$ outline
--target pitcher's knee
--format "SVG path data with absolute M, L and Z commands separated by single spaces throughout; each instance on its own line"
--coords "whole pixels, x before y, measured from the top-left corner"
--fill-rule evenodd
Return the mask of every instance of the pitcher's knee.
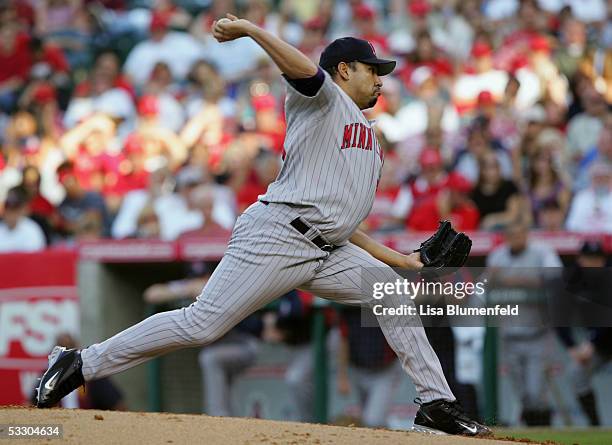
M 230 323 L 220 323 L 220 317 L 223 317 L 223 314 L 212 314 L 208 308 L 203 308 L 195 303 L 183 309 L 185 321 L 184 325 L 185 334 L 188 339 L 189 344 L 193 346 L 205 346 L 214 342 L 222 337 L 233 325 Z
M 195 346 L 206 346 L 216 341 L 222 337 L 223 333 L 213 331 L 209 329 L 203 328 L 191 334 L 191 344 Z

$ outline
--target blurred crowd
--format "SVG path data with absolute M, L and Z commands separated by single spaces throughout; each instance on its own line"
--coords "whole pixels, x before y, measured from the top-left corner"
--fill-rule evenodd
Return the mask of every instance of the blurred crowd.
M 369 39 L 379 54 L 399 61 L 394 74 L 384 77 L 383 95 L 367 116 L 377 121 L 376 128 L 387 159 L 372 213 L 362 227 L 371 231 L 435 229 L 440 218 L 450 219 L 459 229 L 500 230 L 516 219 L 537 230 L 612 233 L 612 25 L 609 2 L 602 0 L 380 0 L 4 0 L 0 5 L 0 251 L 41 249 L 47 245 L 88 239 L 138 237 L 171 240 L 185 234 L 220 233 L 230 231 L 237 215 L 261 195 L 280 170 L 284 135 L 284 81 L 265 53 L 249 38 L 218 44 L 209 33 L 212 21 L 230 12 L 255 23 L 285 39 L 316 61 L 325 45 L 337 37 L 351 35 Z

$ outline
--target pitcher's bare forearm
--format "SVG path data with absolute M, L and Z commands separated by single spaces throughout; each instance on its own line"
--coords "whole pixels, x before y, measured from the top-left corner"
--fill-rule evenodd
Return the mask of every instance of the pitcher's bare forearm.
M 297 49 L 261 28 L 254 26 L 248 35 L 261 46 L 285 75 L 292 79 L 298 79 L 312 77 L 317 73 L 318 68 L 310 59 Z
M 231 14 L 227 14 L 227 19 L 216 21 L 213 25 L 213 36 L 220 42 L 229 41 L 243 37 L 250 37 L 269 55 L 277 66 L 288 78 L 293 79 L 309 78 L 315 75 L 319 68 L 307 57 L 297 49 L 270 33 L 247 20 L 243 19 L 239 19 Z
M 350 243 L 351 242 L 366 251 L 375 258 L 392 267 L 399 267 L 417 270 L 423 267 L 423 265 L 420 261 L 420 257 L 418 253 L 413 253 L 409 255 L 405 255 L 390 248 L 375 240 L 358 228 L 350 238 Z

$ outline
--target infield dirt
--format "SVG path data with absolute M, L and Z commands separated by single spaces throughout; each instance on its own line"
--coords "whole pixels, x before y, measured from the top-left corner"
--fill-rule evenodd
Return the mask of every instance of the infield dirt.
M 84 444 L 165 444 L 248 445 L 262 444 L 271 445 L 333 444 L 346 445 L 487 445 L 494 444 L 507 445 L 513 442 L 484 439 L 474 439 L 452 436 L 437 436 L 389 430 L 346 427 L 240 418 L 222 418 L 197 415 L 162 413 L 118 412 L 87 410 L 55 409 L 44 410 L 22 407 L 0 407 L 0 424 L 61 424 L 63 428 L 63 440 L 39 439 L 8 441 L 0 439 L 0 443 L 33 444 L 49 443 Z

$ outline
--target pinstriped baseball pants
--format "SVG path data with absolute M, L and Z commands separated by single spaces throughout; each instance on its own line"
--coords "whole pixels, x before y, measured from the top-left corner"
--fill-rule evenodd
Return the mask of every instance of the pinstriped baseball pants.
M 362 249 L 350 243 L 331 252 L 324 252 L 311 242 L 310 232 L 304 236 L 288 223 L 298 216 L 295 209 L 285 205 L 254 203 L 237 221 L 225 255 L 195 302 L 187 307 L 154 315 L 102 342 L 82 350 L 83 374 L 86 380 L 112 375 L 137 365 L 162 354 L 185 347 L 205 346 L 220 338 L 245 317 L 293 289 L 300 288 L 337 302 L 356 305 L 374 305 L 371 293 L 364 291 L 371 282 L 394 281 L 399 277 L 391 268 L 374 258 Z M 439 361 L 429 343 L 418 316 L 410 317 L 379 316 L 378 321 L 389 344 L 397 354 L 404 369 L 412 379 L 420 398 L 425 402 L 441 398 L 454 400 Z M 398 307 L 402 304 L 412 304 L 408 297 L 389 295 L 376 302 Z

